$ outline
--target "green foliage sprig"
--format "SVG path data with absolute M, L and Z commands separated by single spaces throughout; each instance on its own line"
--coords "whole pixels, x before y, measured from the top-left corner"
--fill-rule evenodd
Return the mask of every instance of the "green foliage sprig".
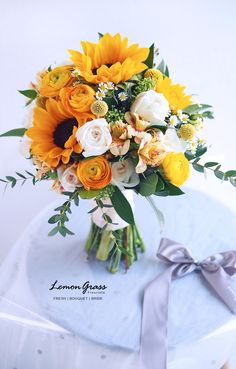
M 217 162 L 207 162 L 204 164 L 199 164 L 200 158 L 197 158 L 191 163 L 194 169 L 199 172 L 205 174 L 207 169 L 213 171 L 214 175 L 219 179 L 222 181 L 229 181 L 235 188 L 236 186 L 236 170 L 229 170 L 225 172 L 221 170 L 220 171 L 221 166 L 222 165 Z
M 5 179 L 1 179 L 0 177 L 0 181 L 6 184 L 6 186 L 5 188 L 10 185 L 12 189 L 17 183 L 21 182 L 21 185 L 25 185 L 23 184 L 28 180 L 32 180 L 33 185 L 35 185 L 40 180 L 36 178 L 36 176 L 30 172 L 26 170 L 25 169 L 25 173 L 29 176 L 27 176 L 24 174 L 17 172 L 16 173 L 17 177 L 13 176 L 6 176 Z
M 65 225 L 65 223 L 69 221 L 68 214 L 72 214 L 71 208 L 71 204 L 73 203 L 77 206 L 79 206 L 79 190 L 81 189 L 78 189 L 73 192 L 63 192 L 62 194 L 66 196 L 68 196 L 68 200 L 65 202 L 60 206 L 54 209 L 58 214 L 53 215 L 48 221 L 49 224 L 58 224 L 49 232 L 48 236 L 53 236 L 58 233 L 59 233 L 64 237 L 67 235 L 74 235 L 74 233 L 68 229 Z

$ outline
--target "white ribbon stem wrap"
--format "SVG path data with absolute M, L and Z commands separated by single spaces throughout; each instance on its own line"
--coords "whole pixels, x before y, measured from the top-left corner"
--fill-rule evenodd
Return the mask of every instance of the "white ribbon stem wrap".
M 105 207 L 101 209 L 100 206 L 97 210 L 92 213 L 92 220 L 98 227 L 102 228 L 106 223 L 104 219 L 103 220 L 103 215 L 104 213 L 108 215 L 111 219 L 114 224 L 108 224 L 106 228 L 106 230 L 111 231 L 113 231 L 127 227 L 128 225 L 117 213 L 114 208 L 115 207 Z M 134 210 L 133 190 L 123 190 L 122 192 L 123 194 L 129 202 L 133 210 Z M 111 201 L 108 197 L 108 199 L 102 200 L 104 204 L 108 205 L 112 205 Z M 93 204 L 95 208 L 96 204 L 94 200 Z

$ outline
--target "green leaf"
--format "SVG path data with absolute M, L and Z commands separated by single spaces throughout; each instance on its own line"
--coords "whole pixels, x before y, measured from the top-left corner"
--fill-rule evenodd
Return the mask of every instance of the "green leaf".
M 64 238 L 66 236 L 67 232 L 65 228 L 63 227 L 59 227 L 59 232 Z
M 70 197 L 73 195 L 73 192 L 66 191 L 61 193 L 64 195 Z
M 25 134 L 26 130 L 25 128 L 16 128 L 18 129 L 13 129 L 4 133 L 0 135 L 0 137 L 10 137 L 8 136 L 17 137 L 21 137 Z
M 162 179 L 159 177 L 158 180 L 156 187 L 155 193 L 156 192 L 158 192 L 163 190 L 165 186 L 165 185 Z
M 121 191 L 120 191 L 118 187 L 114 186 L 114 191 L 111 197 L 111 201 L 114 208 L 120 217 L 125 221 L 130 224 L 134 224 L 134 217 L 132 209 L 128 201 Z
M 204 173 L 204 167 L 203 166 L 198 164 L 192 163 L 193 168 L 197 171 L 201 173 Z
M 83 199 L 89 199 L 94 198 L 98 196 L 100 192 L 100 190 L 86 190 L 82 188 L 79 191 L 79 196 Z
M 52 180 L 53 178 L 53 180 L 58 178 L 58 175 L 56 171 L 53 171 L 51 170 L 46 173 Z
M 9 183 L 5 180 L 0 178 L 0 181 L 5 183 Z
M 207 168 L 213 167 L 218 165 L 220 163 L 216 162 L 208 162 L 204 164 L 204 167 Z
M 34 177 L 34 176 L 35 175 L 30 172 L 26 170 L 25 171 L 26 173 L 31 176 Z
M 17 91 L 26 97 L 32 100 L 34 100 L 37 96 L 38 94 L 36 93 L 38 92 L 33 89 L 29 89 L 27 90 L 19 90 Z
M 236 170 L 230 170 L 228 171 L 224 174 L 228 177 L 235 177 L 236 175 Z
M 166 77 L 169 77 L 169 71 L 168 67 L 165 62 L 163 58 L 162 60 L 158 66 L 157 65 L 157 69 L 161 71 Z
M 142 196 L 149 196 L 155 193 L 157 184 L 158 182 L 158 176 L 156 173 L 152 173 L 152 174 L 147 176 L 147 177 L 142 179 L 139 186 L 138 191 Z
M 21 178 L 26 179 L 26 177 L 22 174 L 18 172 L 15 173 Z
M 52 70 L 52 66 L 50 64 L 47 70 L 49 72 L 53 71 Z
M 150 46 L 149 51 L 149 53 L 147 58 L 144 63 L 145 64 L 146 64 L 148 68 L 153 68 L 154 52 L 154 43 Z
M 183 112 L 188 114 L 190 115 L 196 113 L 202 112 L 210 108 L 212 108 L 212 106 L 211 105 L 203 104 L 193 104 L 191 105 L 190 105 L 183 110 Z
M 94 212 L 98 209 L 98 206 L 96 206 L 88 212 L 88 214 L 92 214 Z
M 79 198 L 77 195 L 74 199 L 74 204 L 77 206 L 79 206 Z
M 184 192 L 178 187 L 170 183 L 168 183 L 168 188 L 170 197 L 171 196 L 178 196 L 184 194 Z
M 74 235 L 74 233 L 67 228 L 65 226 L 64 229 L 65 229 L 67 234 L 70 235 Z
M 60 227 L 56 226 L 58 227 L 53 228 L 48 234 L 48 236 L 53 236 L 57 233 L 59 232 Z
M 102 33 L 98 32 L 99 39 L 103 37 L 104 35 Z
M 48 221 L 49 224 L 53 224 L 58 222 L 61 218 L 60 214 L 59 214 L 52 216 Z
M 225 177 L 225 173 L 221 171 L 217 170 L 215 170 L 214 173 L 217 178 L 223 180 L 223 181 L 227 181 L 228 179 L 229 178 Z

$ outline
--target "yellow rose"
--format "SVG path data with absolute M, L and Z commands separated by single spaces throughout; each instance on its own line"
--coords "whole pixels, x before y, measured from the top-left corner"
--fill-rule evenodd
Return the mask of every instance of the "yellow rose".
M 184 154 L 181 152 L 178 153 L 170 152 L 164 159 L 162 164 L 165 176 L 172 184 L 179 187 L 180 186 L 186 181 L 189 176 L 190 172 L 189 163 Z
M 78 177 L 81 182 L 86 190 L 95 189 L 101 189 L 107 186 L 111 181 L 112 175 L 111 168 L 107 160 L 102 156 L 98 156 L 90 159 L 84 159 L 78 163 L 77 172 Z
M 57 67 L 52 70 L 53 71 L 48 72 L 43 75 L 42 76 L 40 84 L 39 91 L 42 96 L 49 97 L 54 97 L 58 96 L 59 92 L 60 92 L 61 88 L 71 85 L 75 78 L 71 75 L 71 71 L 73 67 L 71 65 L 67 65 L 65 66 Z
M 95 92 L 89 85 L 80 84 L 74 87 L 68 87 L 62 88 L 59 95 L 64 108 L 70 113 L 75 116 L 81 125 L 90 120 L 95 118 L 94 114 L 92 114 L 91 109 L 92 104 L 95 100 Z

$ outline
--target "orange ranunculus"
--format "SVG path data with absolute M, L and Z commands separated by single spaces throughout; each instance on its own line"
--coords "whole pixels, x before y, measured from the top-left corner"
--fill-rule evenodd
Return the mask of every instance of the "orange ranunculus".
M 78 163 L 77 172 L 78 177 L 81 182 L 86 190 L 95 189 L 101 189 L 107 186 L 111 181 L 112 174 L 111 172 L 111 168 L 107 160 L 102 156 L 99 156 L 83 160 Z
M 74 116 L 75 116 L 81 125 L 90 120 L 94 119 L 95 117 L 91 112 L 91 105 L 95 100 L 95 91 L 89 86 L 84 84 L 80 84 L 73 87 L 68 87 L 62 88 L 59 95 L 64 108 Z
M 70 65 L 64 65 L 66 66 L 57 67 L 48 72 L 44 74 L 41 78 L 39 89 L 40 95 L 47 97 L 54 97 L 58 96 L 59 92 L 60 92 L 61 88 L 71 85 L 75 79 L 72 75 L 71 72 L 74 66 Z

